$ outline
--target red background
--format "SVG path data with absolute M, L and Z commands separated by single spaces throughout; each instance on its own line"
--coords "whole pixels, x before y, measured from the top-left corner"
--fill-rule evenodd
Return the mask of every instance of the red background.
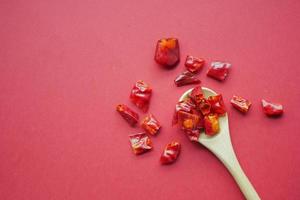
M 1 200 L 132 199 L 190 199 L 243 199 L 242 195 L 232 178 L 223 165 L 208 151 L 199 145 L 191 144 L 180 131 L 170 125 L 174 106 L 181 94 L 191 86 L 176 88 L 173 83 L 174 77 L 184 70 L 183 61 L 187 54 L 204 57 L 209 62 L 213 60 L 229 61 L 233 65 L 228 78 L 223 84 L 205 76 L 206 67 L 199 76 L 204 85 L 223 94 L 228 108 L 232 141 L 241 165 L 263 199 L 300 199 L 300 170 L 299 121 L 300 113 L 299 68 L 300 1 L 294 0 L 261 1 L 257 0 L 238 1 L 178 0 L 127 1 L 77 0 L 0 0 L 0 7 L 0 189 Z M 154 92 L 149 111 L 158 117 L 163 126 L 161 133 L 153 139 L 154 145 L 153 151 L 140 156 L 133 155 L 129 146 L 128 135 L 142 130 L 131 128 L 115 111 L 115 104 L 124 103 L 137 110 L 128 100 L 131 87 L 139 78 L 151 84 Z M 179 37 L 182 62 L 173 70 L 162 70 L 153 60 L 156 41 L 160 38 L 170 36 Z M 173 166 L 161 166 L 158 161 L 163 147 L 174 138 L 182 143 L 182 154 Z M 260 103 L 262 98 L 282 103 L 286 112 L 280 119 L 269 119 L 262 113 Z M 234 93 L 250 99 L 254 105 L 245 117 L 230 106 L 229 101 Z

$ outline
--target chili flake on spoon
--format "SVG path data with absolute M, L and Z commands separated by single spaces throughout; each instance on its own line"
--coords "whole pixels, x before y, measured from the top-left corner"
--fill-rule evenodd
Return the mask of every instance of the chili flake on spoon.
M 206 98 L 203 95 L 201 87 L 198 86 L 194 88 L 184 100 L 177 103 L 173 119 L 173 124 L 179 124 L 179 127 L 184 131 L 188 138 L 192 141 L 198 141 L 200 134 L 200 132 L 204 130 L 205 134 L 212 136 L 218 133 L 220 129 L 218 120 L 219 116 L 223 116 L 226 112 L 225 106 L 223 100 L 222 95 L 220 94 Z M 192 102 L 195 104 L 188 104 L 185 102 Z

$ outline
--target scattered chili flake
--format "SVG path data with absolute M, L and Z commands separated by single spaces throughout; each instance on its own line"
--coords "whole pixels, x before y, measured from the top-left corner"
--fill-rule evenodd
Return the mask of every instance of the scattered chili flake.
M 178 76 L 176 78 L 174 81 L 176 86 L 178 87 L 190 84 L 198 84 L 202 82 L 197 78 L 194 76 L 196 75 L 188 71 L 185 71 Z
M 283 106 L 281 104 L 269 102 L 263 99 L 262 100 L 262 104 L 263 110 L 266 115 L 271 117 L 275 117 L 279 116 L 283 114 Z
M 159 64 L 167 68 L 169 68 L 173 67 L 178 63 L 180 59 L 179 52 L 179 44 L 178 39 L 174 38 L 164 38 L 157 41 L 155 56 L 155 61 Z
M 211 64 L 211 68 L 208 70 L 207 75 L 208 76 L 209 76 L 217 80 L 221 81 L 225 80 L 226 76 L 227 77 L 229 70 L 229 69 L 231 66 L 231 64 L 230 63 L 218 62 L 212 62 Z
M 205 62 L 204 59 L 195 57 L 193 56 L 188 55 L 186 58 L 185 65 L 186 69 L 192 73 L 198 73 L 203 67 Z
M 205 134 L 213 136 L 211 135 L 213 135 L 217 134 L 219 131 L 219 126 L 218 115 L 216 114 L 210 114 L 204 117 L 204 122 Z
M 150 114 L 144 118 L 141 124 L 141 127 L 148 133 L 152 135 L 156 135 L 159 131 L 161 127 L 160 123 L 158 121 L 154 116 L 155 115 Z
M 131 126 L 135 126 L 137 123 L 139 119 L 139 118 L 138 114 L 130 109 L 130 108 L 123 104 L 120 104 L 116 106 L 116 109 L 119 114 L 120 112 L 120 114 Z
M 146 133 L 139 133 L 135 134 L 129 135 L 129 137 L 132 149 L 134 154 L 138 155 L 146 152 L 152 149 L 152 142 L 151 140 Z
M 248 100 L 242 97 L 234 95 L 230 102 L 231 102 L 232 106 L 238 110 L 243 113 L 247 113 L 251 105 L 251 102 Z
M 148 84 L 141 80 L 140 80 L 136 82 L 131 91 L 130 98 L 133 103 L 139 108 L 143 111 L 145 112 L 148 110 L 151 97 L 152 93 L 152 90 Z
M 174 141 L 168 144 L 167 144 L 161 156 L 160 161 L 163 164 L 170 164 L 174 162 L 175 162 L 178 157 L 180 152 L 181 146 L 179 142 Z
M 212 113 L 216 113 L 220 115 L 222 115 L 226 113 L 226 110 L 224 102 L 221 94 L 217 94 L 219 95 L 211 96 L 208 98 L 208 101 L 211 105 L 211 111 Z

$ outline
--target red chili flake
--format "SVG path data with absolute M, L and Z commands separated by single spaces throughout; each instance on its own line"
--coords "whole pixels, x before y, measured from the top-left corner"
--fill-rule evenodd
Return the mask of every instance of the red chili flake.
M 190 94 L 189 92 L 189 97 L 197 104 L 199 104 L 204 97 L 203 95 L 202 88 L 200 86 L 196 86 L 191 92 Z
M 123 104 L 118 104 L 120 105 L 117 105 L 116 109 L 119 114 L 120 112 L 120 114 L 131 126 L 135 126 L 138 121 L 139 117 L 138 114 L 131 110 L 130 108 Z
M 174 38 L 162 38 L 164 39 L 160 39 L 157 43 L 155 55 L 155 61 L 159 64 L 165 67 L 169 68 L 173 67 L 178 63 L 180 59 L 179 52 L 179 44 L 178 39 Z
M 179 155 L 181 147 L 180 143 L 174 141 L 168 144 L 167 144 L 161 156 L 160 161 L 163 164 L 170 164 L 174 162 L 175 162 Z
M 281 104 L 269 102 L 263 99 L 262 101 L 262 105 L 264 113 L 268 116 L 272 117 L 276 117 L 282 115 L 283 113 L 283 106 Z
M 129 135 L 129 137 L 132 149 L 134 154 L 138 155 L 148 151 L 152 149 L 152 142 L 151 140 L 146 133 L 139 133 L 135 134 Z
M 199 103 L 198 105 L 197 103 L 198 108 L 201 112 L 203 115 L 208 115 L 211 111 L 211 105 L 207 99 L 203 98 L 202 98 Z
M 194 113 L 198 112 L 196 110 L 196 106 L 193 101 L 189 98 L 187 98 L 182 101 L 178 102 L 175 107 L 175 111 L 173 116 L 172 125 L 173 125 L 177 124 L 178 120 L 178 113 L 179 111 L 183 111 L 189 113 Z
M 161 127 L 161 126 L 157 119 L 151 114 L 150 114 L 144 118 L 141 124 L 141 127 L 148 133 L 152 135 L 156 135 L 159 131 Z
M 224 102 L 221 94 L 217 94 L 219 95 L 211 96 L 208 98 L 208 102 L 210 103 L 211 107 L 211 112 L 214 113 L 221 115 L 225 114 L 226 112 L 226 110 Z
M 229 70 L 229 69 L 231 66 L 231 64 L 230 63 L 216 62 L 212 62 L 211 64 L 211 68 L 208 70 L 207 75 L 208 76 L 209 76 L 220 81 L 226 80 L 224 79 L 227 77 Z
M 184 130 L 184 132 L 189 139 L 189 140 L 193 142 L 198 142 L 199 140 L 200 134 L 200 132 L 201 134 L 200 129 L 197 129 L 193 130 Z
M 199 129 L 203 127 L 203 120 L 201 116 L 202 115 L 193 114 L 181 111 L 179 111 L 178 114 L 178 122 L 180 126 L 183 130 L 192 130 Z
M 131 91 L 130 98 L 133 103 L 139 108 L 143 111 L 145 112 L 148 110 L 151 97 L 152 93 L 152 90 L 149 85 L 145 83 L 146 82 L 140 80 L 139 82 L 138 80 Z
M 188 55 L 185 62 L 185 66 L 187 70 L 193 73 L 198 73 L 203 67 L 205 62 L 204 59 L 191 56 Z
M 176 78 L 174 81 L 176 86 L 178 87 L 190 84 L 198 84 L 202 82 L 197 78 L 194 76 L 196 75 L 188 71 L 185 71 L 178 76 Z
M 175 109 L 178 113 L 178 111 L 182 111 L 190 113 L 192 113 L 196 112 L 196 106 L 194 102 L 193 102 L 191 98 L 188 97 L 181 101 L 176 104 Z
M 205 134 L 210 135 L 214 135 L 218 133 L 219 131 L 219 126 L 218 115 L 216 114 L 210 114 L 204 117 L 204 122 Z
M 247 113 L 251 105 L 251 102 L 248 100 L 239 96 L 234 95 L 230 102 L 231 102 L 232 106 L 238 110 L 243 113 Z

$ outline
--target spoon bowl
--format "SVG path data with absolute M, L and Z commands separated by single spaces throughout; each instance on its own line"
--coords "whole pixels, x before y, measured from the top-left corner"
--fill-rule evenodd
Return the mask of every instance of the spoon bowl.
M 223 116 L 219 117 L 219 121 L 220 129 L 219 133 L 213 136 L 209 136 L 204 133 L 204 131 L 201 133 L 198 142 L 204 146 L 212 152 L 225 166 L 231 174 L 235 180 L 239 187 L 241 191 L 244 195 L 247 200 L 260 200 L 259 196 L 243 171 L 238 161 L 232 146 L 229 129 L 228 117 L 227 113 Z M 210 96 L 214 96 L 218 94 L 216 92 L 206 87 L 201 87 L 205 98 L 207 98 Z M 190 89 L 183 94 L 179 100 L 181 101 L 187 98 L 192 89 Z
M 212 142 L 212 138 L 215 138 L 222 137 L 227 130 L 228 130 L 228 134 L 229 136 L 228 118 L 228 116 L 226 112 L 225 115 L 221 117 L 219 117 L 220 132 L 217 134 L 213 136 L 209 136 L 205 134 L 203 132 L 200 134 L 199 143 L 203 144 L 205 147 L 206 145 L 202 143 L 209 142 L 207 143 Z M 205 98 L 207 98 L 210 96 L 214 96 L 218 94 L 214 91 L 208 88 L 204 87 L 202 87 L 202 91 L 203 93 Z M 183 94 L 179 100 L 180 101 L 181 101 L 188 97 L 189 94 L 193 89 L 194 88 L 190 89 Z

